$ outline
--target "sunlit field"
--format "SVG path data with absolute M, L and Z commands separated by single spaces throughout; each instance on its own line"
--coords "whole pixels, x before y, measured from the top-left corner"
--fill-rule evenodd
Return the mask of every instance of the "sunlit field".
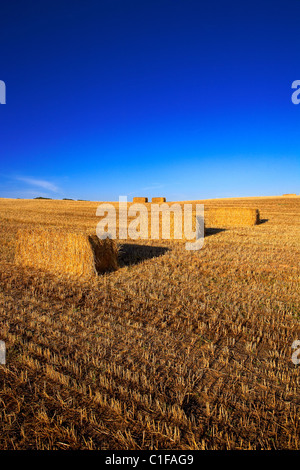
M 0 339 L 6 343 L 6 364 L 0 367 L 0 449 L 7 449 L 235 449 L 300 449 L 300 404 L 299 381 L 300 365 L 292 361 L 292 343 L 300 338 L 300 196 L 228 199 L 198 201 L 205 205 L 207 230 L 203 248 L 198 251 L 186 251 L 182 242 L 153 240 L 119 242 L 119 269 L 84 280 L 15 265 L 16 230 L 24 228 L 60 227 L 66 230 L 80 229 L 95 233 L 97 224 L 96 209 L 100 203 L 83 201 L 24 200 L 0 199 Z M 212 226 L 209 221 L 209 208 L 221 206 L 254 207 L 260 210 L 261 223 L 250 227 Z

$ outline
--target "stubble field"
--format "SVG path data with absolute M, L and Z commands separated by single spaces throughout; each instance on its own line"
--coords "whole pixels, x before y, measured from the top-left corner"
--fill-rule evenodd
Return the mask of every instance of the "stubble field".
M 0 199 L 0 339 L 6 343 L 6 365 L 0 366 L 0 449 L 300 449 L 300 422 L 299 365 L 292 363 L 293 342 L 300 339 L 300 197 L 275 197 L 202 201 L 208 210 L 208 230 L 203 249 L 194 252 L 186 251 L 182 243 L 174 241 L 145 241 L 120 243 L 120 268 L 87 282 L 14 265 L 14 256 L 17 229 L 42 226 L 95 231 L 98 219 L 95 215 L 99 202 Z M 254 207 L 259 209 L 262 223 L 251 227 L 210 227 L 209 208 L 216 206 Z

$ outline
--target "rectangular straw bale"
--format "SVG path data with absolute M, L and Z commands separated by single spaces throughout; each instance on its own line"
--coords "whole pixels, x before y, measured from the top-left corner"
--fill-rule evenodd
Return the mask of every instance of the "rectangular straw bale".
M 148 198 L 146 197 L 133 197 L 133 203 L 148 203 Z
M 254 208 L 236 207 L 219 207 L 217 208 L 208 208 L 205 212 L 205 219 L 208 225 L 212 227 L 227 226 L 252 226 L 260 223 L 260 217 L 259 210 Z
M 17 234 L 16 250 L 15 257 L 15 263 L 20 266 L 26 266 L 39 269 L 59 275 L 64 274 L 82 277 L 89 277 L 95 274 L 109 270 L 115 270 L 118 266 L 118 255 L 117 246 L 114 240 L 109 239 L 101 240 L 95 235 L 88 235 L 82 232 L 70 232 L 65 230 L 37 228 L 38 229 L 20 229 Z
M 152 199 L 152 203 L 162 203 L 166 202 L 166 198 L 164 197 L 153 197 Z

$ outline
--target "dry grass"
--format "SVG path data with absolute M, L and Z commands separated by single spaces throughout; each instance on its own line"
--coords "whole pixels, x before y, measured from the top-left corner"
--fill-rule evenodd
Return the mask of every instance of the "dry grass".
M 153 240 L 176 240 L 185 242 L 188 241 L 194 242 L 196 239 L 196 224 L 197 216 L 195 204 L 190 204 L 191 214 L 185 219 L 185 212 L 181 203 L 163 203 L 159 205 L 152 205 L 152 203 L 141 204 L 141 207 L 137 209 L 132 203 L 127 203 L 127 207 L 128 213 L 126 218 L 126 222 L 122 221 L 120 225 L 120 215 L 119 208 L 117 203 L 109 203 L 114 205 L 115 211 L 111 218 L 107 216 L 107 212 L 102 211 L 103 216 L 99 216 L 98 221 L 101 225 L 101 229 L 99 233 L 103 231 L 103 224 L 106 233 L 110 233 L 119 240 L 124 239 L 124 232 L 123 227 L 125 222 L 127 238 L 133 240 L 147 240 L 150 238 Z M 185 226 L 191 224 L 190 230 Z
M 148 204 L 144 207 L 147 209 L 146 218 L 147 216 L 145 227 L 143 221 L 143 215 L 138 213 L 135 216 L 129 215 L 127 219 L 128 229 L 128 239 L 133 238 L 133 236 L 130 237 L 130 228 L 133 223 L 136 230 L 137 234 L 141 234 L 134 240 L 146 240 L 150 238 L 153 240 L 175 240 L 184 242 L 189 241 L 194 242 L 196 238 L 196 217 L 195 204 L 192 205 L 191 222 L 191 227 L 193 232 L 193 236 L 186 236 L 184 222 L 184 211 L 181 204 L 174 203 L 174 207 L 171 202 L 170 204 L 165 204 L 165 209 L 171 208 L 163 214 L 160 209 L 152 219 L 151 208 L 151 204 Z M 117 239 L 119 239 L 119 212 L 117 207 L 116 209 L 117 233 Z M 131 204 L 129 202 L 128 209 L 130 211 Z M 159 208 L 163 208 L 161 204 Z
M 68 275 L 77 276 L 82 278 L 89 277 L 110 270 L 115 270 L 118 266 L 118 256 L 117 247 L 114 241 L 109 239 L 101 240 L 95 235 L 91 236 L 77 231 L 69 231 L 61 229 L 37 228 L 32 229 L 18 229 L 17 236 L 15 258 L 16 265 L 22 267 L 27 266 L 43 270 L 59 275 Z
M 189 253 L 176 241 L 144 241 L 121 244 L 119 270 L 86 281 L 68 280 L 27 267 L 14 265 L 17 230 L 43 226 L 74 230 L 95 230 L 98 219 L 95 215 L 98 203 L 59 201 L 0 200 L 0 339 L 6 341 L 7 365 L 0 367 L 0 449 L 7 449 L 267 449 L 300 449 L 299 396 L 299 366 L 291 361 L 293 340 L 300 339 L 299 313 L 300 309 L 300 198 L 257 198 L 204 201 L 205 207 L 258 207 L 263 224 L 244 227 L 229 227 L 220 231 L 209 224 L 203 250 Z

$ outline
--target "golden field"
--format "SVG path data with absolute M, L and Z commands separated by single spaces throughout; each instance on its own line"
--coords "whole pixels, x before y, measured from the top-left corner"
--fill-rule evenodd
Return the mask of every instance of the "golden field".
M 0 339 L 6 342 L 6 365 L 0 367 L 0 449 L 197 449 L 300 449 L 300 422 L 299 365 L 292 363 L 292 343 L 300 338 L 300 197 L 272 197 L 197 201 L 205 204 L 207 231 L 203 248 L 197 252 L 186 251 L 182 243 L 174 241 L 127 241 L 119 244 L 119 269 L 87 280 L 57 275 L 15 264 L 16 236 L 19 229 L 59 228 L 63 231 L 76 229 L 95 233 L 98 220 L 96 214 L 98 202 L 0 199 Z M 215 207 L 259 208 L 262 223 L 248 227 L 216 226 L 209 221 L 209 210 Z

